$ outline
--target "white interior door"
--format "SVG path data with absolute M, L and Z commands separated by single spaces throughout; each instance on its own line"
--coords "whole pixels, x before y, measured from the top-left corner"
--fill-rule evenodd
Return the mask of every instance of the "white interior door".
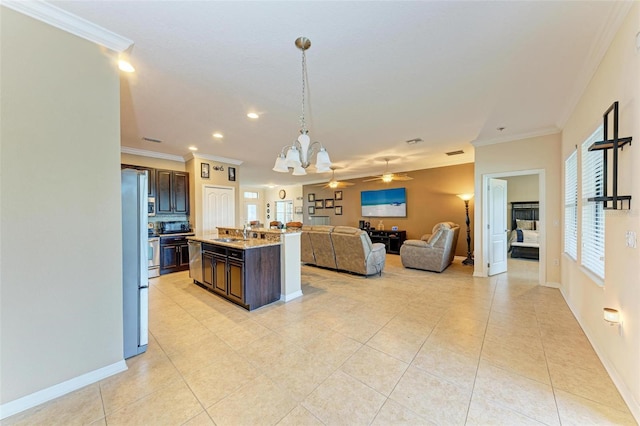
M 498 179 L 489 178 L 488 198 L 489 254 L 488 265 L 488 275 L 490 276 L 505 272 L 507 271 L 507 181 Z
M 230 187 L 224 187 L 204 186 L 203 191 L 203 232 L 208 233 L 217 232 L 216 227 L 235 227 L 235 189 Z

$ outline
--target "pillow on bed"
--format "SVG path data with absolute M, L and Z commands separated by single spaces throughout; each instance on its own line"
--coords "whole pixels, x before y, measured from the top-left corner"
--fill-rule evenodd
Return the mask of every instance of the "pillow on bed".
M 522 243 L 538 243 L 538 233 L 535 231 L 528 230 L 516 229 L 516 238 L 515 242 Z
M 535 228 L 535 224 L 533 220 L 528 220 L 516 219 L 517 228 L 524 230 L 534 230 Z

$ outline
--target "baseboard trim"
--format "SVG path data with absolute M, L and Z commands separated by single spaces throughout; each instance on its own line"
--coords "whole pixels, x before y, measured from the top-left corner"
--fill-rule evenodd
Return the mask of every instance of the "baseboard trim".
M 560 292 L 574 316 L 577 320 L 600 360 L 607 371 L 619 392 L 636 421 L 640 423 L 640 403 L 636 401 L 630 389 L 628 388 L 615 367 L 605 355 L 604 357 L 604 352 L 596 345 L 591 333 L 584 325 L 580 316 L 574 308 L 567 297 L 561 286 L 560 288 Z
M 561 289 L 561 285 L 560 283 L 552 282 L 547 282 L 541 285 L 543 286 L 553 288 Z
M 69 380 L 1 405 L 0 406 L 0 420 L 4 419 L 36 406 L 54 399 L 118 373 L 127 370 L 126 361 L 122 360 L 115 363 L 73 378 Z
M 288 294 L 281 294 L 281 296 L 280 301 L 287 302 L 302 296 L 303 294 L 301 290 L 298 290 L 298 291 Z

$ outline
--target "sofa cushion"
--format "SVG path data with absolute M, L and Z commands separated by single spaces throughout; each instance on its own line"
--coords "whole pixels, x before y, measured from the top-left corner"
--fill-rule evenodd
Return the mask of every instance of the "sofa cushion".
M 427 247 L 428 245 L 428 243 L 426 241 L 422 240 L 405 240 L 403 244 L 404 245 L 420 247 Z
M 335 226 L 335 227 L 332 232 L 336 233 L 349 234 L 356 234 L 364 232 L 361 229 L 353 227 L 345 226 Z
M 314 255 L 316 265 L 324 267 L 336 269 L 336 263 L 334 250 L 330 232 L 317 230 L 315 226 L 314 229 L 307 232 L 309 236 Z
M 335 227 L 330 225 L 314 225 L 310 227 L 312 229 L 311 230 L 319 232 L 332 232 Z

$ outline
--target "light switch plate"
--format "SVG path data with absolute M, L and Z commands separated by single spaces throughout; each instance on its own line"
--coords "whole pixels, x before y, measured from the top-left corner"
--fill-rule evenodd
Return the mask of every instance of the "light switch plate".
M 637 246 L 637 239 L 636 232 L 632 231 L 626 231 L 626 247 L 632 248 L 636 248 Z

